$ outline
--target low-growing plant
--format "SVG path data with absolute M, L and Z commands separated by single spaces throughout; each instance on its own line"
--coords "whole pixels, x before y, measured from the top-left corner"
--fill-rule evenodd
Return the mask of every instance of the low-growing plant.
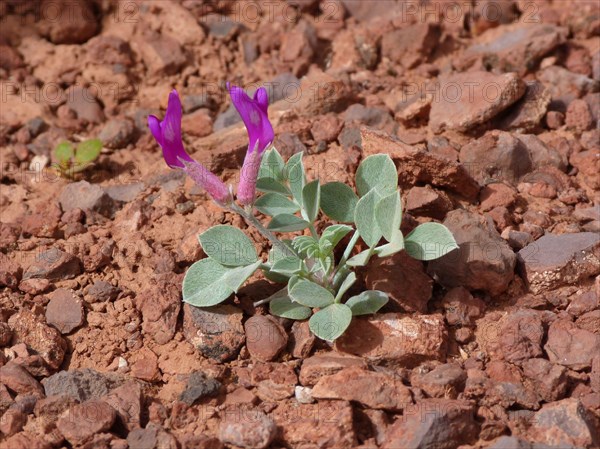
M 165 119 L 161 122 L 154 116 L 149 117 L 150 129 L 163 150 L 165 159 L 169 166 L 182 169 L 204 188 L 219 205 L 242 216 L 248 224 L 256 228 L 272 245 L 267 260 L 261 260 L 251 240 L 238 228 L 227 225 L 217 225 L 199 235 L 199 241 L 207 257 L 195 263 L 188 269 L 183 282 L 183 301 L 198 307 L 214 306 L 228 299 L 259 269 L 269 280 L 287 285 L 271 296 L 255 304 L 268 303 L 271 314 L 294 320 L 309 320 L 310 331 L 324 340 L 333 341 L 345 332 L 354 316 L 375 313 L 388 302 L 387 293 L 370 289 L 352 297 L 347 294 L 357 279 L 354 269 L 368 264 L 372 257 L 387 257 L 403 250 L 418 260 L 433 260 L 458 247 L 448 229 L 441 224 L 432 222 L 421 224 L 406 236 L 401 233 L 402 207 L 396 166 L 387 154 L 379 154 L 366 157 L 358 167 L 355 179 L 356 190 L 341 182 L 329 182 L 322 185 L 318 179 L 310 180 L 306 178 L 302 153 L 293 154 L 286 162 L 272 144 L 274 133 L 267 115 L 268 97 L 263 87 L 251 99 L 241 88 L 228 86 L 232 99 L 248 130 L 250 143 L 241 174 L 236 203 L 233 193 L 219 178 L 189 156 L 184 150 L 181 135 L 181 105 L 176 90 L 171 93 Z M 316 223 L 322 214 L 335 222 L 318 233 Z M 255 214 L 255 210 L 270 218 L 266 227 Z M 276 235 L 304 231 L 302 235 L 284 239 Z M 340 257 L 336 261 L 335 250 L 342 242 L 346 242 Z M 360 239 L 367 249 L 355 251 Z M 257 190 L 263 194 L 255 200 Z
M 64 177 L 72 178 L 74 174 L 79 173 L 89 168 L 92 164 L 99 156 L 103 145 L 100 139 L 90 139 L 80 142 L 76 145 L 68 141 L 64 141 L 58 144 L 54 149 L 54 157 L 57 162 L 55 166 L 59 173 Z

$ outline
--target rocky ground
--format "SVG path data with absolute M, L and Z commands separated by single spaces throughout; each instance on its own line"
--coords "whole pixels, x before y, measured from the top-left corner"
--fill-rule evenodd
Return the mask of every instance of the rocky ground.
M 556 0 L 401 1 L 313 0 L 264 1 L 50 0 L 39 2 L 5 0 L 0 3 L 0 190 L 0 448 L 188 449 L 233 447 L 342 448 L 598 448 L 600 443 L 600 177 L 600 13 L 596 2 Z M 313 339 L 305 323 L 275 319 L 251 305 L 278 288 L 257 277 L 224 305 L 204 310 L 181 305 L 181 279 L 187 267 L 203 256 L 196 234 L 217 223 L 245 224 L 238 218 L 220 210 L 181 173 L 168 170 L 144 123 L 149 112 L 162 116 L 170 89 L 178 88 L 184 103 L 183 127 L 189 151 L 232 184 L 248 144 L 245 131 L 225 92 L 226 80 L 249 88 L 268 85 L 277 147 L 286 156 L 304 150 L 309 177 L 351 182 L 358 162 L 370 153 L 387 152 L 397 164 L 405 208 L 403 232 L 424 221 L 441 220 L 452 230 L 461 249 L 427 265 L 401 254 L 375 262 L 360 275 L 361 286 L 390 292 L 391 301 L 379 315 L 357 319 L 334 346 Z M 105 143 L 97 164 L 72 180 L 59 177 L 50 168 L 55 143 L 97 137 Z M 249 230 L 263 256 L 268 248 L 259 235 Z

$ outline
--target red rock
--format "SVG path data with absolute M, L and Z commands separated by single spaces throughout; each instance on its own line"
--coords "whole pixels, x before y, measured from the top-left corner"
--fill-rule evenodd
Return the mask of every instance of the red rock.
M 142 313 L 142 329 L 144 333 L 152 337 L 157 344 L 166 344 L 172 339 L 175 333 L 178 316 L 181 308 L 180 290 L 180 286 L 160 280 L 157 280 L 136 296 L 136 308 Z M 107 295 L 102 293 L 101 297 L 103 298 Z M 115 296 L 110 294 L 109 297 Z
M 258 398 L 249 390 L 243 387 L 240 387 L 229 393 L 228 393 L 223 404 L 224 406 L 239 405 L 243 404 L 256 405 L 258 402 Z
M 60 106 L 57 112 L 59 117 L 68 123 L 74 121 L 75 118 L 83 122 L 87 122 L 95 124 L 103 122 L 105 118 L 103 110 L 101 105 L 95 97 L 95 91 L 87 88 L 76 86 L 70 86 L 65 92 L 67 101 L 64 105 Z M 78 183 L 72 183 L 74 184 L 87 183 L 85 180 Z M 66 117 L 60 115 L 62 110 L 66 116 Z
M 39 253 L 34 261 L 26 270 L 23 276 L 24 280 L 35 278 L 39 278 L 51 280 L 70 279 L 81 273 L 80 260 L 71 254 L 62 251 L 54 247 L 46 251 Z
M 362 127 L 360 131 L 360 144 L 363 150 L 363 157 L 380 153 L 383 147 L 398 167 L 399 185 L 407 188 L 421 183 L 428 184 L 448 190 L 468 199 L 475 199 L 479 191 L 479 186 L 469 173 L 468 168 L 446 158 L 422 149 L 416 149 L 385 133 L 368 128 Z
M 280 352 L 286 347 L 288 339 L 286 331 L 276 319 L 270 316 L 260 315 L 255 315 L 247 320 L 244 327 L 246 335 L 246 346 L 251 356 L 260 361 L 267 362 L 275 359 Z
M 488 132 L 482 137 L 463 146 L 460 151 L 460 161 L 474 178 L 482 185 L 488 184 L 490 180 L 504 181 L 510 184 L 516 184 L 521 177 L 533 170 L 533 163 L 531 155 L 521 140 L 509 133 L 502 131 L 494 130 Z
M 56 238 L 58 229 L 58 220 L 50 214 L 35 213 L 33 214 L 26 215 L 21 222 L 23 234 L 30 237 L 31 235 L 39 237 Z
M 16 393 L 21 394 L 31 394 L 41 396 L 44 394 L 44 390 L 40 383 L 25 369 L 13 362 L 10 362 L 0 367 L 0 377 L 3 384 Z
M 40 438 L 38 434 L 27 432 L 20 432 L 6 439 L 2 442 L 0 442 L 0 449 L 51 449 L 52 445 Z
M 469 72 L 441 76 L 439 88 L 432 103 L 429 126 L 435 133 L 439 133 L 446 129 L 462 131 L 466 131 L 473 127 L 484 123 L 494 117 L 520 99 L 525 94 L 526 84 L 514 73 L 507 73 L 500 75 L 496 75 L 489 72 Z
M 441 360 L 445 358 L 447 342 L 447 332 L 441 314 L 405 316 L 398 313 L 387 313 L 368 318 L 358 317 L 354 319 L 346 332 L 335 341 L 335 347 L 339 351 L 363 357 L 370 362 L 378 364 L 401 365 L 408 367 L 415 366 L 426 360 Z
M 143 348 L 128 359 L 128 361 L 131 368 L 131 375 L 136 378 L 149 382 L 155 382 L 161 380 L 161 374 L 158 365 L 158 359 L 155 353 L 147 348 Z
M 147 35 L 140 38 L 138 42 L 142 58 L 150 74 L 155 75 L 170 75 L 176 73 L 186 62 L 186 57 L 179 43 L 172 37 L 151 32 Z
M 104 402 L 99 400 L 90 400 L 74 406 L 62 414 L 56 424 L 57 428 L 72 445 L 79 444 L 91 438 L 96 434 L 109 430 L 112 426 L 116 417 L 116 412 L 111 406 Z
M 567 382 L 567 370 L 563 367 L 541 358 L 532 358 L 522 362 L 522 366 L 524 375 L 533 381 L 536 392 L 543 401 L 552 402 L 562 399 L 566 394 L 568 385 Z
M 448 287 L 463 286 L 469 289 L 487 291 L 492 295 L 497 295 L 505 291 L 513 278 L 516 259 L 514 252 L 495 230 L 491 229 L 482 217 L 464 210 L 458 209 L 449 213 L 443 223 L 452 233 L 459 247 L 457 250 L 452 251 L 441 258 L 429 262 L 428 273 L 433 276 L 443 285 Z
M 404 210 L 414 216 L 424 216 L 434 218 L 441 220 L 445 218 L 446 213 L 453 208 L 452 202 L 448 196 L 442 191 L 437 191 L 428 186 L 423 187 L 414 187 L 409 190 L 406 197 L 406 206 Z
M 112 407 L 117 412 L 117 420 L 126 430 L 130 431 L 141 426 L 143 396 L 142 391 L 138 383 L 131 381 L 110 391 L 110 393 L 99 398 Z
M 482 316 L 486 307 L 485 302 L 478 298 L 473 297 L 468 290 L 463 287 L 455 287 L 447 292 L 442 301 L 442 305 L 445 310 L 445 318 L 449 325 L 455 325 L 468 326 L 473 324 L 476 319 Z
M 474 406 L 463 400 L 437 399 L 426 399 L 417 403 L 409 409 L 404 411 L 403 418 L 398 420 L 389 428 L 387 436 L 381 447 L 385 449 L 435 447 L 441 449 L 449 449 L 457 447 L 463 444 L 473 444 L 478 438 L 478 425 L 474 418 Z
M 320 118 L 313 123 L 311 127 L 311 132 L 313 139 L 317 142 L 323 141 L 327 142 L 331 142 L 336 139 L 340 132 L 343 124 L 334 114 L 329 114 Z
M 320 399 L 334 399 L 358 402 L 369 408 L 396 411 L 404 410 L 408 406 L 412 404 L 412 396 L 409 389 L 403 385 L 401 379 L 388 374 L 369 371 L 356 367 L 344 369 L 332 375 L 322 377 L 313 388 L 312 393 L 313 398 Z
M 188 135 L 199 137 L 207 136 L 213 132 L 213 121 L 207 109 L 199 109 L 191 113 L 184 115 L 182 121 L 182 132 Z
M 287 364 L 265 363 L 256 363 L 253 367 L 250 374 L 252 384 L 257 387 L 256 394 L 261 400 L 269 402 L 274 401 L 279 401 L 293 396 L 294 392 L 294 388 L 298 381 L 298 379 L 293 367 Z
M 314 55 L 314 49 L 317 43 L 314 27 L 307 21 L 301 20 L 293 29 L 283 35 L 280 50 L 280 58 L 282 62 L 293 63 L 294 67 L 292 71 L 296 76 L 300 72 L 304 72 L 308 67 Z
M 567 34 L 567 29 L 544 23 L 527 23 L 519 22 L 489 30 L 483 34 L 466 50 L 463 60 L 458 65 L 462 67 L 467 65 L 477 59 L 485 60 L 487 65 L 500 72 L 510 72 L 517 71 L 521 76 L 536 66 L 540 59 L 566 40 Z M 496 8 L 487 8 L 491 11 L 498 12 Z
M 74 183 L 70 183 L 64 188 L 59 197 L 59 201 L 62 208 L 65 212 L 77 209 L 94 211 L 106 216 L 110 216 L 114 211 L 114 202 L 102 187 L 95 184 L 91 184 L 86 181 L 81 181 Z
M 545 87 L 550 90 L 552 101 L 552 107 L 562 112 L 566 111 L 567 107 L 573 100 L 583 97 L 588 93 L 597 90 L 597 82 L 584 75 L 574 73 L 558 65 L 553 65 L 540 70 L 536 75 L 537 79 L 544 84 Z
M 261 411 L 257 409 L 244 411 L 245 419 L 231 419 L 237 414 L 226 414 L 225 418 L 221 423 L 219 429 L 219 439 L 224 443 L 246 448 L 251 448 L 262 449 L 267 447 L 274 439 L 276 435 L 277 429 L 275 422 Z
M 595 419 L 577 399 L 570 398 L 544 405 L 532 418 L 532 425 L 528 432 L 528 439 L 552 446 L 567 447 L 565 446 L 588 447 L 593 447 L 599 443 L 599 439 Z
M 539 81 L 530 81 L 526 83 L 526 91 L 522 99 L 521 99 L 507 110 L 506 114 L 499 118 L 497 126 L 501 129 L 518 131 L 523 132 L 534 131 L 539 125 L 545 115 L 551 100 L 550 92 Z
M 569 160 L 570 164 L 577 168 L 579 171 L 578 176 L 589 186 L 594 189 L 600 188 L 600 177 L 597 175 L 600 170 L 600 158 L 597 151 L 590 150 L 586 150 L 571 155 Z
M 244 343 L 245 339 L 242 324 L 242 313 L 240 309 L 230 305 L 220 305 L 205 310 L 184 304 L 184 315 L 183 332 L 186 339 L 206 357 L 223 362 L 236 356 Z
M 520 269 L 529 285 L 529 289 L 534 293 L 538 293 L 558 287 L 562 285 L 576 283 L 586 278 L 600 273 L 600 239 L 597 234 L 589 232 L 582 233 L 555 235 L 549 234 L 537 240 L 519 251 L 518 256 Z
M 596 309 L 600 308 L 600 300 L 599 293 L 593 290 L 591 290 L 586 292 L 580 293 L 571 298 L 570 302 L 566 310 L 568 313 L 576 317 L 592 311 Z
M 294 358 L 298 358 L 305 359 L 309 357 L 314 345 L 316 341 L 316 336 L 311 332 L 307 321 L 295 321 L 292 326 L 290 336 L 290 352 Z
M 0 248 L 7 249 L 17 242 L 21 233 L 21 228 L 19 224 L 13 223 L 8 223 L 0 222 Z
M 520 309 L 501 316 L 487 315 L 477 322 L 476 337 L 480 348 L 488 354 L 490 358 L 508 361 L 513 363 L 523 361 L 533 357 L 538 357 L 542 355 L 541 345 L 544 334 L 541 318 L 538 312 L 528 309 Z
M 399 252 L 390 257 L 374 259 L 368 266 L 365 281 L 368 289 L 384 291 L 389 295 L 390 301 L 386 306 L 386 310 L 397 312 L 403 311 L 423 313 L 427 311 L 427 304 L 431 296 L 433 281 L 425 272 L 422 262 L 412 258 L 404 252 Z
M 27 421 L 27 415 L 17 408 L 9 408 L 2 416 L 0 419 L 0 432 L 6 437 L 13 435 L 22 430 Z
M 276 441 L 287 447 L 317 447 L 325 449 L 349 449 L 357 447 L 357 441 L 353 423 L 353 413 L 351 405 L 344 401 L 321 401 L 317 404 L 300 404 L 295 401 L 280 402 L 271 414 L 272 418 L 281 430 L 277 437 Z
M 1 322 L 0 323 L 0 347 L 9 345 L 12 339 L 12 331 L 7 323 Z
M 414 68 L 420 64 L 426 61 L 437 45 L 441 35 L 441 29 L 439 25 L 431 22 L 425 22 L 411 25 L 383 34 L 381 45 L 381 53 L 383 57 L 387 57 L 393 62 L 399 64 L 408 69 Z
M 367 364 L 364 359 L 334 352 L 328 352 L 315 355 L 304 360 L 301 367 L 299 378 L 302 385 L 314 386 L 321 377 L 330 376 L 346 368 L 355 367 L 363 369 L 367 369 Z
M 68 334 L 83 323 L 84 317 L 84 310 L 81 301 L 75 297 L 73 292 L 65 289 L 57 289 L 49 295 L 50 299 L 46 309 L 46 319 L 47 323 L 57 328 L 63 334 Z
M 0 287 L 8 287 L 16 291 L 16 289 L 22 276 L 22 268 L 15 260 L 11 260 L 6 254 L 0 253 Z
M 584 330 L 598 334 L 600 334 L 600 310 L 595 310 L 582 314 L 576 321 L 576 325 L 580 328 Z
M 43 34 L 49 37 L 50 41 L 55 44 L 80 44 L 85 42 L 98 32 L 99 26 L 96 16 L 91 5 L 82 0 L 76 0 L 72 2 L 60 1 L 62 2 L 54 2 L 50 0 L 44 0 L 40 6 L 42 14 L 42 20 L 39 24 Z
M 449 363 L 437 366 L 425 374 L 418 374 L 411 377 L 411 382 L 412 386 L 422 389 L 429 397 L 438 398 L 446 398 L 455 399 L 463 391 L 467 377 L 466 373 L 457 363 Z
M 553 322 L 549 328 L 547 342 L 544 348 L 551 362 L 562 365 L 577 371 L 585 370 L 591 368 L 593 359 L 600 351 L 600 335 L 591 332 L 583 329 L 579 329 L 575 324 L 570 321 L 560 319 Z
M 13 343 L 24 343 L 42 357 L 48 366 L 52 369 L 58 369 L 62 363 L 66 351 L 67 345 L 57 330 L 48 326 L 37 319 L 35 315 L 27 310 L 22 310 L 18 313 L 11 316 L 8 322 L 13 331 Z
M 492 183 L 483 187 L 480 193 L 480 207 L 483 212 L 488 211 L 498 206 L 507 207 L 512 206 L 516 200 L 516 191 L 508 185 L 503 183 Z
M 582 99 L 574 99 L 569 105 L 566 112 L 566 118 L 565 122 L 568 128 L 581 132 L 585 131 L 591 128 L 593 123 L 593 119 L 588 105 L 586 101 Z
M 545 118 L 547 127 L 551 129 L 559 129 L 564 125 L 565 121 L 565 115 L 558 111 L 548 111 Z

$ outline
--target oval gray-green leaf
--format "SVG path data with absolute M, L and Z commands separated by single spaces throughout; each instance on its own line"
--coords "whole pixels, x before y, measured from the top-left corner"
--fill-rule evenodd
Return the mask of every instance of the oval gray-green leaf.
M 377 251 L 368 249 L 357 254 L 349 259 L 346 263 L 349 266 L 353 267 L 362 266 L 366 266 L 371 256 Z
M 302 206 L 303 204 L 302 192 L 306 182 L 304 166 L 302 160 L 303 153 L 302 152 L 292 155 L 287 161 L 284 173 L 285 178 L 287 179 L 293 196 L 298 203 Z
M 242 231 L 232 226 L 226 225 L 221 225 L 210 228 L 199 236 L 200 242 L 205 253 L 211 258 L 223 265 L 230 266 L 244 266 L 249 265 L 257 261 L 258 257 L 253 243 Z
M 376 206 L 376 218 L 380 229 L 384 237 L 388 242 L 392 241 L 395 231 L 399 229 L 400 227 L 402 216 L 402 207 L 401 202 L 400 193 L 397 189 L 395 192 L 381 199 Z
M 361 198 L 356 205 L 355 214 L 355 222 L 357 230 L 365 243 L 370 247 L 371 247 L 377 244 L 381 238 L 382 234 L 376 219 L 375 209 L 380 198 L 376 189 L 373 189 Z
M 182 291 L 183 301 L 192 305 L 200 307 L 212 306 L 221 303 L 231 295 L 234 291 L 222 281 L 229 269 L 219 264 L 215 261 L 209 258 L 205 258 L 193 264 L 187 271 L 183 281 Z
M 327 216 L 337 221 L 344 223 L 350 223 L 354 222 L 354 211 L 359 198 L 350 186 L 340 182 L 331 182 L 321 186 L 321 208 Z
M 268 192 L 279 193 L 287 196 L 291 195 L 291 191 L 282 183 L 278 181 L 271 177 L 262 177 L 258 178 L 256 186 L 257 190 L 264 192 Z
M 400 229 L 398 229 L 393 232 L 392 240 L 388 243 L 375 248 L 378 257 L 386 257 L 394 254 L 404 249 L 404 238 Z
M 303 210 L 306 215 L 305 218 L 310 222 L 314 222 L 317 217 L 320 207 L 320 184 L 318 179 L 305 185 L 302 191 L 302 198 Z
M 436 259 L 458 248 L 458 246 L 451 232 L 443 224 L 431 222 L 418 225 L 404 240 L 405 251 L 412 257 L 416 259 L 426 261 Z
M 73 146 L 71 142 L 66 141 L 60 143 L 56 146 L 54 151 L 54 155 L 60 165 L 67 165 L 70 161 L 74 154 L 74 150 Z
M 355 273 L 352 271 L 350 271 L 340 286 L 340 287 L 335 297 L 336 301 L 340 299 L 352 285 L 356 282 L 357 278 Z
M 362 161 L 357 170 L 356 175 L 356 185 L 358 193 L 361 197 L 365 195 L 372 189 L 376 188 L 383 197 L 391 194 L 396 190 L 398 183 L 397 169 L 391 158 L 386 154 L 376 154 L 368 157 Z
M 353 316 L 370 314 L 375 313 L 383 307 L 388 301 L 388 295 L 383 292 L 376 290 L 367 290 L 358 295 L 352 297 L 347 300 L 345 304 L 350 308 Z
M 271 314 L 282 317 L 295 320 L 302 320 L 308 318 L 311 314 L 311 309 L 298 303 L 292 302 L 287 293 L 287 288 L 284 288 L 270 297 L 269 308 Z
M 315 313 L 309 320 L 309 327 L 316 336 L 327 341 L 333 341 L 343 334 L 350 324 L 352 319 L 352 311 L 347 305 L 335 303 Z
M 299 206 L 285 196 L 277 193 L 269 192 L 258 198 L 254 204 L 254 207 L 262 213 L 269 216 L 274 216 L 285 213 L 290 214 L 294 214 L 300 210 Z
M 263 156 L 259 170 L 258 178 L 270 178 L 274 179 L 278 181 L 284 181 L 283 172 L 285 165 L 284 161 L 279 152 L 274 148 L 274 147 L 269 150 L 267 150 Z
M 274 231 L 283 232 L 290 232 L 299 231 L 305 229 L 309 226 L 308 222 L 294 215 L 290 214 L 281 214 L 274 217 L 268 225 L 267 228 Z
M 334 303 L 334 296 L 329 290 L 315 283 L 305 279 L 299 279 L 289 291 L 289 295 L 293 301 L 294 301 L 308 307 L 317 307 L 322 308 Z

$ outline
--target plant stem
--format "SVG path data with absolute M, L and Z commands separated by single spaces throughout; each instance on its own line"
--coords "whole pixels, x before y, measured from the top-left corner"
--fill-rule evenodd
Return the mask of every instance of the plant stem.
M 313 238 L 318 241 L 319 240 L 319 236 L 317 232 L 313 223 L 312 222 L 309 226 L 309 229 Z
M 293 252 L 270 231 L 263 226 L 260 222 L 252 213 L 245 210 L 234 203 L 231 203 L 228 207 L 231 211 L 236 213 L 243 217 L 249 225 L 251 225 L 262 235 L 270 241 L 273 245 L 277 247 L 287 256 L 294 256 Z
M 358 232 L 356 231 L 355 231 L 346 248 L 341 259 L 340 260 L 338 266 L 335 271 L 334 274 L 338 272 L 340 267 L 344 266 L 350 255 L 360 236 Z

